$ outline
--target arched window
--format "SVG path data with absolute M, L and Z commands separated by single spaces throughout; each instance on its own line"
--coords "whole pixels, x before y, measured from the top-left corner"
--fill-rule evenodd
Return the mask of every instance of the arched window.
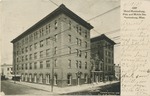
M 37 80 L 37 74 L 34 74 L 34 81 L 36 84 Z
M 72 78 L 71 74 L 68 74 L 67 77 L 67 84 L 70 85 L 71 85 L 71 82 Z
M 39 79 L 39 83 L 43 83 L 43 74 L 40 74 Z
M 85 74 L 85 83 L 88 83 L 88 76 L 89 75 Z
M 57 78 L 58 78 L 56 73 L 54 76 L 54 85 L 57 85 Z
M 32 74 L 29 74 L 29 82 L 32 82 Z
M 50 74 L 46 74 L 46 84 L 50 84 Z
M 27 81 L 27 74 L 25 74 L 25 81 Z

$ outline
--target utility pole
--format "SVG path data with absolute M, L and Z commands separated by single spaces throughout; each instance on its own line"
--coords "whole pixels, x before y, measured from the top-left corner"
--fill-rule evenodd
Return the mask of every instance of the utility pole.
M 52 77 L 51 88 L 51 92 L 53 92 L 54 80 L 54 60 L 55 50 L 56 52 L 54 45 L 55 40 L 56 42 L 55 38 L 52 38 L 52 48 L 53 46 L 52 51 L 52 57 L 53 55 L 52 60 Z

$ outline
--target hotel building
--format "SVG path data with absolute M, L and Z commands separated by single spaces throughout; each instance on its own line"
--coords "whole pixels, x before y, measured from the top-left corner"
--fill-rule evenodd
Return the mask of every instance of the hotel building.
M 92 78 L 91 76 L 93 82 L 97 82 L 104 81 L 114 80 L 115 73 L 114 68 L 114 45 L 117 44 L 105 35 L 103 33 L 102 35 L 95 37 L 91 39 L 91 60 L 92 64 L 91 69 L 91 74 Z
M 58 7 L 58 8 L 38 22 L 20 35 L 10 42 L 14 43 L 13 44 L 13 69 L 14 74 L 19 75 L 21 76 L 21 80 L 24 82 L 38 83 L 45 84 L 52 84 L 52 80 L 54 79 L 54 85 L 62 87 L 72 85 L 78 85 L 82 84 L 89 83 L 90 77 L 90 43 L 90 31 L 93 27 L 91 25 L 67 8 L 63 4 Z

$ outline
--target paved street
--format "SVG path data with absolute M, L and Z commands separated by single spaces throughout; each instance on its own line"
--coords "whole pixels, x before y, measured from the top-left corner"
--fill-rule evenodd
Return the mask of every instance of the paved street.
M 113 81 L 111 85 L 110 82 L 93 84 L 86 84 L 79 86 L 73 86 L 62 88 L 58 87 L 54 87 L 54 93 L 50 92 L 51 88 L 50 90 L 51 87 L 47 85 L 40 84 L 36 84 L 24 82 L 16 82 L 16 84 L 14 84 L 14 81 L 1 81 L 2 91 L 7 95 L 42 95 L 40 94 L 48 95 L 52 94 L 55 95 L 53 94 L 74 95 L 72 94 L 77 95 L 93 95 L 104 94 L 108 94 L 109 91 L 109 94 L 113 94 L 118 95 L 120 90 L 120 83 L 116 81 Z
M 11 82 L 7 81 L 1 81 L 1 92 L 2 90 L 5 94 L 6 95 L 25 95 L 29 94 L 27 95 L 35 94 L 33 95 L 47 94 L 47 95 L 51 93 L 50 92 L 42 90 L 41 90 L 27 86 L 19 84 L 15 84 Z
M 78 92 L 74 92 L 65 94 L 62 95 L 120 95 L 120 81 L 119 83 L 111 84 L 112 85 L 107 85 L 103 86 L 90 89 Z

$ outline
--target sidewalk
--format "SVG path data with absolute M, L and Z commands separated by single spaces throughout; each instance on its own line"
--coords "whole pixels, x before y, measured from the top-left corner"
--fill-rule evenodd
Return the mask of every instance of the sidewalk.
M 74 86 L 70 86 L 66 87 L 63 88 L 54 86 L 53 89 L 53 93 L 55 94 L 59 94 L 68 93 L 81 91 L 91 89 L 95 89 L 97 87 L 107 85 L 111 83 L 109 82 L 104 83 L 102 82 L 98 82 L 100 83 L 90 84 L 86 84 Z M 25 82 L 18 82 L 17 80 L 16 84 L 20 84 L 28 86 L 34 88 L 43 90 L 51 92 L 51 85 L 47 85 L 37 84 Z M 120 81 L 112 81 L 111 84 L 119 82 Z M 13 83 L 15 81 L 9 81 Z

